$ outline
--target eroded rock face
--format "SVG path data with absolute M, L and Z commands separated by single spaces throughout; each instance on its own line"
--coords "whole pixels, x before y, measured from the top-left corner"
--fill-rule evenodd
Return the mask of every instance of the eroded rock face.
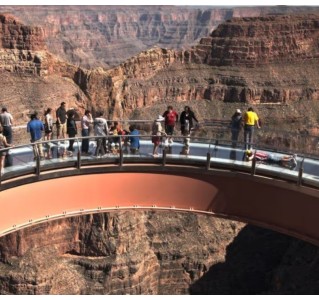
M 116 101 L 124 114 L 125 109 L 133 109 L 150 106 L 167 100 L 175 103 L 196 100 L 205 100 L 214 102 L 221 101 L 230 103 L 255 104 L 277 104 L 292 105 L 300 99 L 317 101 L 319 97 L 317 79 L 319 75 L 317 65 L 319 56 L 317 15 L 280 16 L 234 19 L 221 25 L 213 32 L 212 36 L 201 40 L 199 44 L 192 49 L 170 53 L 171 63 L 164 66 L 145 76 L 130 78 L 125 70 L 138 68 L 138 74 L 142 74 L 145 67 L 142 59 L 138 65 L 129 63 L 123 64 L 113 70 L 125 69 L 116 73 L 122 73 L 123 77 L 116 78 L 118 82 L 113 90 L 116 95 Z M 147 50 L 148 55 L 157 50 Z M 221 115 L 214 115 L 217 119 Z
M 13 16 L 8 14 L 0 15 L 0 22 L 1 26 L 0 33 L 0 48 L 8 49 L 29 50 L 45 50 L 44 32 L 41 27 L 32 27 L 24 25 L 20 22 Z
M 0 269 L 0 294 L 183 294 L 188 293 L 188 286 L 197 280 L 214 264 L 224 260 L 226 247 L 244 225 L 231 221 L 224 221 L 204 216 L 198 216 L 194 214 L 172 213 L 162 212 L 158 213 L 146 212 L 123 212 L 119 213 L 106 213 L 63 219 L 35 226 L 6 236 L 0 239 L 0 254 L 1 258 Z
M 195 44 L 199 39 L 207 36 L 221 23 L 234 17 L 256 17 L 274 13 L 289 14 L 316 11 L 316 7 L 306 6 L 272 6 L 242 7 L 190 6 L 149 6 L 145 5 L 117 6 L 86 6 L 17 6 L 0 6 L 0 11 L 9 12 L 21 19 L 24 24 L 31 26 L 41 26 L 44 30 L 46 38 L 46 44 L 52 53 L 71 63 L 86 68 L 102 67 L 106 68 L 116 66 L 139 53 L 155 46 L 168 49 L 186 49 Z
M 203 62 L 213 65 L 220 66 L 244 66 L 253 67 L 257 65 L 263 65 L 271 63 L 289 63 L 293 64 L 298 62 L 309 61 L 319 58 L 318 39 L 319 24 L 317 15 L 286 15 L 280 16 L 270 16 L 255 18 L 234 18 L 220 25 L 212 33 L 210 38 L 203 38 L 200 42 L 195 51 L 199 56 L 203 52 Z
M 43 50 L 36 51 L 24 49 L 1 49 L 0 62 L 1 73 L 0 94 L 1 104 L 5 104 L 22 124 L 27 121 L 26 115 L 34 110 L 43 111 L 48 105 L 56 109 L 61 101 L 67 102 L 68 107 L 76 107 L 81 115 L 86 107 L 95 113 L 98 109 L 104 111 L 107 118 L 153 118 L 164 110 L 168 102 L 181 110 L 185 104 L 195 104 L 198 116 L 205 118 L 229 118 L 231 113 L 223 108 L 234 103 L 244 110 L 247 106 L 262 104 L 259 113 L 262 119 L 266 119 L 273 124 L 280 113 L 270 114 L 264 113 L 264 108 L 268 105 L 279 104 L 280 111 L 287 104 L 292 113 L 286 117 L 297 121 L 296 127 L 309 128 L 314 132 L 318 125 L 317 111 L 313 110 L 309 111 L 311 124 L 304 124 L 303 117 L 304 113 L 298 102 L 306 100 L 316 103 L 319 98 L 318 87 L 319 70 L 316 66 L 318 62 L 317 24 L 315 15 L 279 16 L 235 19 L 219 26 L 212 36 L 204 39 L 195 47 L 181 51 L 164 49 L 157 47 L 141 52 L 118 66 L 110 69 L 97 68 L 89 70 L 64 62 L 48 52 Z M 10 107 L 11 103 L 22 108 L 15 113 Z M 219 48 L 224 44 L 224 52 Z
M 0 239 L 0 294 L 162 294 L 294 294 L 298 293 L 309 294 L 317 291 L 318 248 L 304 242 L 267 230 L 246 225 L 238 222 L 219 219 L 209 216 L 187 213 L 126 211 L 128 212 L 104 213 L 62 219 L 33 226 L 8 235 Z

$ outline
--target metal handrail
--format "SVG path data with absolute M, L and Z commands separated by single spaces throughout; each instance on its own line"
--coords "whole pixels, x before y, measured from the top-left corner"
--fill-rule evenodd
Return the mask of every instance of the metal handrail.
M 73 140 L 79 142 L 85 139 L 94 140 L 101 138 L 111 139 L 109 138 L 119 137 L 120 139 L 134 137 L 136 136 L 132 135 L 107 135 L 105 136 L 89 136 L 83 137 L 81 136 L 72 138 L 58 139 L 44 140 L 31 143 L 26 143 L 7 147 L 0 149 L 0 152 L 4 152 L 19 148 L 28 147 L 33 147 L 39 144 L 44 145 L 48 143 L 60 143 L 66 141 Z M 233 141 L 226 139 L 215 139 L 203 137 L 192 136 L 188 136 L 194 144 L 197 143 L 206 143 L 211 151 L 211 145 L 214 144 L 212 151 L 216 151 L 219 146 L 230 146 Z M 265 147 L 265 145 L 257 142 L 258 143 L 251 143 L 254 149 L 258 149 L 266 151 L 275 152 L 279 152 L 285 154 L 297 154 L 306 158 L 310 158 L 319 159 L 319 155 L 309 155 L 309 153 L 305 153 L 300 151 L 296 152 L 290 151 L 283 151 L 286 149 L 280 149 L 268 147 Z M 178 140 L 181 144 L 186 136 L 180 135 L 173 135 L 172 137 L 176 143 Z M 147 134 L 142 134 L 138 136 L 141 140 L 145 139 L 145 138 L 149 140 L 153 135 Z M 238 141 L 236 144 L 244 146 L 245 142 Z M 121 148 L 121 143 L 119 145 Z
M 38 178 L 41 174 L 42 163 L 36 145 L 40 144 L 55 143 L 58 148 L 59 143 L 61 143 L 65 141 L 72 140 L 76 141 L 79 148 L 80 142 L 85 139 L 94 140 L 102 138 L 108 139 L 116 137 L 121 141 L 125 138 L 136 137 L 135 135 L 107 135 L 102 137 L 100 136 L 78 137 L 63 139 L 57 139 L 47 140 L 5 148 L 0 151 L 6 151 L 23 147 L 34 148 L 35 161 L 34 172 Z M 215 156 L 212 156 L 212 152 L 217 155 L 217 151 L 223 147 L 224 148 L 243 151 L 242 148 L 231 148 L 231 140 L 224 140 L 205 138 L 206 137 L 187 136 L 192 142 L 192 147 L 197 144 L 206 144 L 208 151 L 206 155 L 206 160 L 204 153 L 201 157 L 203 162 L 202 165 L 207 171 L 211 169 L 211 162 L 217 167 L 221 165 L 221 163 L 215 160 Z M 66 160 L 68 166 L 70 166 L 70 162 L 74 162 L 74 167 L 79 170 L 81 169 L 83 161 L 80 150 L 77 153 L 76 161 L 72 160 Z M 119 145 L 118 164 L 121 168 L 124 164 L 124 150 L 122 146 L 122 141 Z M 303 155 L 302 163 L 298 171 L 297 185 L 301 185 L 303 181 L 303 166 L 305 157 L 307 156 Z M 161 161 L 157 158 L 153 158 L 153 162 L 160 162 L 161 165 L 165 167 L 168 158 L 164 147 Z M 173 138 L 175 142 L 182 144 L 186 136 L 178 135 L 174 135 Z M 256 167 L 256 161 L 253 160 L 250 170 L 251 175 L 255 176 L 257 168 Z M 139 135 L 140 140 L 145 139 L 150 140 L 153 135 Z M 255 149 L 264 150 L 256 143 L 254 146 Z M 97 162 L 91 159 L 89 163 L 94 165 Z M 238 142 L 237 145 L 244 145 L 244 142 Z M 44 169 L 50 169 L 50 168 L 48 163 Z M 3 178 L 0 173 L 0 185 Z M 183 156 L 183 162 L 185 165 L 185 156 Z M 283 155 L 289 153 L 281 151 Z M 59 164 L 59 168 L 61 168 L 61 161 Z M 237 166 L 232 166 L 233 170 Z M 7 180 L 11 176 L 6 176 Z M 277 152 L 277 148 L 273 151 Z M 152 158 L 148 158 L 148 160 L 152 160 Z M 173 159 L 169 157 L 170 161 Z M 190 164 L 192 160 L 190 159 Z

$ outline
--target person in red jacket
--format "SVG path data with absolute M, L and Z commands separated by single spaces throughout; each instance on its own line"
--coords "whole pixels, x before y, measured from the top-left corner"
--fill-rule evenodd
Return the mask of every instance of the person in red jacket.
M 168 137 L 168 141 L 169 147 L 173 141 L 171 136 L 174 134 L 174 130 L 175 126 L 178 121 L 178 113 L 175 111 L 174 111 L 172 106 L 170 104 L 167 108 L 167 109 L 162 115 L 165 119 L 164 126 L 165 124 L 165 131 Z

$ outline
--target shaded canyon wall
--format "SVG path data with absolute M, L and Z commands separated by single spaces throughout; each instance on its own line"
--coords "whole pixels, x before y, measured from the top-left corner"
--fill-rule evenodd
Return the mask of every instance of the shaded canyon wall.
M 131 212 L 105 213 L 68 218 L 41 224 L 10 234 L 0 239 L 0 294 L 190 294 L 312 294 L 318 290 L 318 248 L 304 242 L 270 231 L 232 221 L 217 219 L 213 217 L 188 213 L 158 212 Z

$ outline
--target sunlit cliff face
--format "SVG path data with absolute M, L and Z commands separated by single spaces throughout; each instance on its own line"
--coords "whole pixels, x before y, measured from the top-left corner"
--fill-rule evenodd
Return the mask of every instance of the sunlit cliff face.
M 45 49 L 42 29 L 23 26 L 12 17 L 2 17 L 2 30 L 7 33 L 5 45 L 15 45 L 16 48 L 1 48 L 0 67 L 3 71 L 1 75 L 1 103 L 11 102 L 15 110 L 9 108 L 18 122 L 24 123 L 28 121 L 28 114 L 34 110 L 43 111 L 49 106 L 58 107 L 62 99 L 66 102 L 68 107 L 76 107 L 80 116 L 87 107 L 93 111 L 104 110 L 107 118 L 143 118 L 150 119 L 161 113 L 169 102 L 180 111 L 186 103 L 191 105 L 201 118 L 224 118 L 233 112 L 234 107 L 230 104 L 242 105 L 266 104 L 258 107 L 260 117 L 269 120 L 268 124 L 276 124 L 279 119 L 294 120 L 297 129 L 303 130 L 304 125 L 313 132 L 317 125 L 317 109 L 311 109 L 307 125 L 300 121 L 302 112 L 300 99 L 311 100 L 311 106 L 315 108 L 318 97 L 316 86 L 319 71 L 316 67 L 318 47 L 316 41 L 316 17 L 312 15 L 299 15 L 297 16 L 271 16 L 260 18 L 235 19 L 219 26 L 211 35 L 203 39 L 194 47 L 180 51 L 163 49 L 158 47 L 143 51 L 116 67 L 109 69 L 97 68 L 90 71 L 65 62 Z M 274 111 L 268 104 L 278 104 L 288 106 L 284 109 L 280 106 Z

